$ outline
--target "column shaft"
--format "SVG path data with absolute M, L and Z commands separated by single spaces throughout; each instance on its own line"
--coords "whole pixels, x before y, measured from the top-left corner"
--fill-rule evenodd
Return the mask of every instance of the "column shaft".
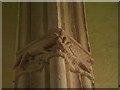
M 60 57 L 54 57 L 50 59 L 50 84 L 51 88 L 67 88 L 66 74 L 65 65 L 65 63 L 64 58 Z
M 30 28 L 30 3 L 20 3 L 19 14 L 20 14 L 19 19 L 19 36 L 18 40 L 19 38 L 18 43 L 18 50 L 24 48 L 29 42 L 30 44 L 30 33 L 31 35 Z M 30 84 L 29 79 L 29 74 L 27 73 L 21 76 L 21 77 L 16 80 L 15 88 L 25 88 L 29 87 L 29 82 Z
M 79 38 L 80 42 L 79 40 L 80 43 L 84 48 L 85 49 L 90 52 L 89 44 L 88 43 L 88 39 L 86 25 L 85 19 L 84 8 L 82 1 L 81 3 L 76 3 L 74 7 L 75 8 L 76 20 L 77 18 L 76 22 L 77 20 L 76 24 L 77 22 L 77 26 Z M 92 88 L 92 84 L 90 79 L 89 81 L 89 78 L 85 76 L 82 76 L 83 86 L 85 88 Z

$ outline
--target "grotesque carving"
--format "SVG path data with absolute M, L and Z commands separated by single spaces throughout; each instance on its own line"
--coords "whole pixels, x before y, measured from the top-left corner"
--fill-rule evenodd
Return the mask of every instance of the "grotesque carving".
M 60 56 L 64 58 L 65 60 L 66 65 L 68 65 L 70 71 L 76 73 L 80 73 L 81 75 L 85 75 L 93 81 L 93 76 L 91 74 L 91 66 L 94 60 L 92 58 L 89 52 L 85 50 L 82 46 L 71 37 L 66 34 L 64 30 L 60 29 L 53 29 L 53 31 L 49 32 L 43 38 L 43 39 L 38 40 L 32 43 L 26 47 L 19 51 L 18 50 L 17 57 L 17 62 L 15 66 L 16 72 L 18 72 L 16 76 L 17 78 L 21 75 L 28 72 L 34 72 L 39 70 L 40 72 L 43 68 L 44 69 L 45 64 L 49 62 L 50 58 L 54 57 L 55 56 Z

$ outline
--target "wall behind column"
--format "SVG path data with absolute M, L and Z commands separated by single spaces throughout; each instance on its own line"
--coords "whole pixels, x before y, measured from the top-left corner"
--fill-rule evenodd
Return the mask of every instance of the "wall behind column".
M 16 47 L 15 48 L 16 44 L 15 46 L 16 42 L 17 27 L 18 9 L 18 3 L 12 3 L 8 2 L 10 3 L 2 3 L 2 87 L 5 88 L 12 88 L 13 86 L 13 81 L 14 77 L 13 72 L 13 66 L 15 63 L 15 53 L 16 49 L 15 51 Z
M 117 31 L 117 4 L 115 3 L 86 3 L 86 9 L 88 28 L 91 46 L 92 52 L 93 57 L 95 58 L 94 69 L 95 79 L 96 83 L 96 87 L 117 87 L 117 82 L 118 76 L 117 71 L 118 73 L 117 61 L 118 63 L 117 54 Z M 3 52 L 2 50 L 3 56 L 3 60 L 2 58 L 3 64 L 3 87 L 8 88 L 14 87 L 13 86 L 12 81 L 14 76 L 13 75 L 13 66 L 15 62 L 15 49 L 17 26 L 18 3 L 3 3 L 3 10 L 2 15 L 3 15 L 2 19 L 3 33 L 3 45 Z
M 118 52 L 118 17 L 117 3 L 112 3 L 109 2 L 105 3 L 86 3 L 86 12 L 88 27 L 89 34 L 91 46 L 92 52 L 93 58 L 94 56 L 95 62 L 93 68 L 95 76 L 96 87 L 118 87 Z

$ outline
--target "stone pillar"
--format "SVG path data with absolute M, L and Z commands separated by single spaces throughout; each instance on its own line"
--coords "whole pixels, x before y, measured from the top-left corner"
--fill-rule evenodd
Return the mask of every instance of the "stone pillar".
M 30 3 L 24 3 L 26 2 L 22 3 L 22 1 L 19 5 L 19 24 L 18 22 L 19 26 L 19 31 L 18 46 L 18 50 L 23 48 L 28 44 L 30 43 L 31 37 L 31 27 L 30 29 L 31 22 L 30 24 L 31 20 L 31 14 L 30 16 L 31 12 L 30 14 L 31 10 L 30 7 L 31 9 Z
M 54 56 L 56 57 L 51 58 L 50 61 L 50 84 L 51 88 L 67 88 L 66 75 L 65 62 L 64 58 L 62 57 Z
M 84 49 L 87 50 L 91 55 L 90 48 L 90 47 L 88 39 L 88 33 L 86 25 L 85 14 L 84 3 L 80 2 L 82 3 L 75 3 L 74 7 L 75 9 L 76 19 L 79 19 L 75 21 L 77 21 L 76 24 L 77 22 L 77 26 L 76 26 L 79 31 L 79 35 L 78 33 L 79 37 L 78 42 L 80 42 Z M 93 88 L 93 81 L 92 83 L 90 79 L 89 81 L 89 78 L 85 76 L 80 76 L 82 77 L 83 85 L 84 88 Z M 79 12 L 80 10 L 81 12 L 82 13 Z M 82 17 L 84 18 L 81 18 Z
M 44 18 L 45 18 L 44 14 L 43 13 L 47 10 L 43 8 L 45 7 L 46 9 L 46 3 L 33 2 L 29 4 L 31 4 L 31 27 L 30 25 L 31 31 L 31 42 L 33 42 L 37 40 L 41 39 L 41 37 L 43 37 L 45 33 L 44 28 L 45 27 L 46 27 Z M 43 88 L 47 87 L 45 85 L 45 77 L 46 79 L 45 75 L 46 69 L 42 69 L 44 70 L 41 70 L 30 72 L 30 88 Z M 35 61 L 39 60 L 39 56 L 34 57 L 33 55 L 34 58 L 32 59 Z M 37 64 L 41 65 L 41 62 L 34 62 Z M 29 63 L 32 64 L 33 64 L 33 62 Z
M 30 33 L 31 35 L 30 31 L 31 33 L 30 28 L 30 3 L 20 3 L 19 10 L 19 31 L 18 46 L 18 50 L 23 49 L 26 45 L 30 43 Z M 29 87 L 29 73 L 27 73 L 23 75 L 18 78 L 17 79 L 17 75 L 15 75 L 15 88 L 25 88 Z M 18 56 L 17 54 L 17 58 L 21 58 Z M 18 71 L 15 71 L 16 74 Z
M 83 3 L 57 3 L 59 2 L 51 3 L 32 3 L 32 1 L 29 5 L 29 3 L 22 3 L 20 10 L 21 15 L 20 13 L 21 22 L 18 24 L 20 25 L 19 32 L 19 48 L 17 52 L 17 62 L 15 66 L 16 79 L 15 84 L 15 88 L 85 88 L 93 88 L 94 76 L 93 78 L 92 72 L 92 68 L 91 68 L 94 60 L 91 56 L 89 44 L 88 40 L 87 31 L 85 20 L 85 16 L 84 12 Z M 26 11 L 22 11 L 23 9 L 21 11 L 22 6 Z
M 71 2 L 72 3 L 68 2 L 70 3 L 65 2 L 67 3 L 58 3 L 58 10 L 59 16 L 58 14 L 59 24 L 60 26 L 59 27 L 64 29 L 65 30 L 67 34 L 73 38 L 79 43 L 80 43 L 83 48 L 90 53 L 91 53 L 90 51 L 90 47 L 88 37 L 88 33 L 86 25 L 85 14 L 84 3 L 80 2 L 80 3 L 73 2 L 75 3 Z M 68 87 L 75 88 L 73 87 L 78 88 L 83 88 L 81 87 L 87 88 L 91 88 L 93 87 L 91 81 L 92 80 L 90 80 L 85 76 L 79 75 L 81 74 L 71 72 L 67 72 L 68 79 L 67 79 L 69 83 L 68 82 Z M 92 74 L 92 71 L 91 72 Z
M 47 6 L 45 6 L 45 3 L 40 2 L 42 3 L 37 2 L 33 2 L 32 4 L 31 2 L 31 27 L 30 25 L 31 31 L 31 41 L 35 41 L 33 40 L 41 38 L 44 34 L 44 26 L 45 28 L 44 22 L 45 24 L 44 18 L 43 9 L 45 11 L 47 10 L 43 8 Z

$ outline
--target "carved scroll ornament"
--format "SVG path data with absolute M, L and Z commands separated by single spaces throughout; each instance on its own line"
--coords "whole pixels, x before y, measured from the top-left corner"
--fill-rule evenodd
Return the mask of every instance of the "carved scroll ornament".
M 60 56 L 64 58 L 65 60 L 66 65 L 68 66 L 70 71 L 76 73 L 80 73 L 82 75 L 86 75 L 90 80 L 94 81 L 93 75 L 91 73 L 91 67 L 94 61 L 89 52 L 84 49 L 78 42 L 71 37 L 66 34 L 64 30 L 60 29 L 53 29 L 53 30 L 44 36 L 43 39 L 38 40 L 28 45 L 24 48 L 21 50 L 17 52 L 17 61 L 15 65 L 16 77 L 17 78 L 22 75 L 22 74 L 32 72 L 41 71 L 45 68 L 43 67 L 48 64 L 50 59 L 51 58 L 57 56 L 59 57 Z

